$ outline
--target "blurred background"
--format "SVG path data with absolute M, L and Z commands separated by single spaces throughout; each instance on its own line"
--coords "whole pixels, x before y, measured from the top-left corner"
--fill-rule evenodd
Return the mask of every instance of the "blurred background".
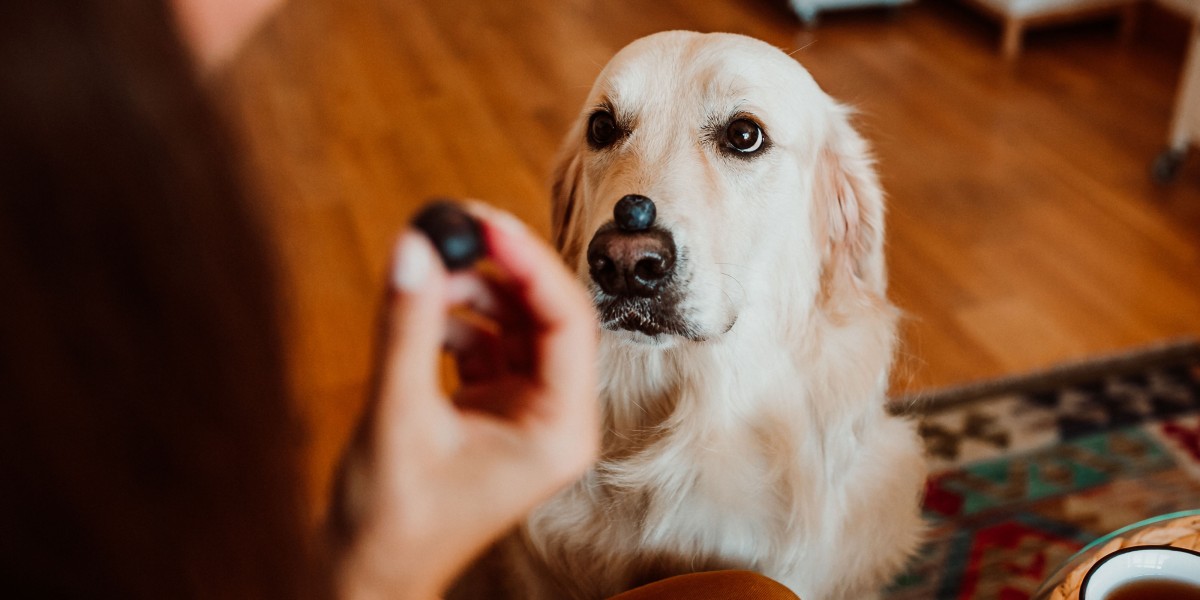
M 831 95 L 858 108 L 858 127 L 873 144 L 889 199 L 888 246 L 892 298 L 907 313 L 893 391 L 902 394 L 1024 371 L 1200 332 L 1200 158 L 1182 163 L 1172 183 L 1155 183 L 1149 165 L 1167 146 L 1192 26 L 1177 2 L 1116 3 L 1074 12 L 1055 0 L 1052 19 L 1012 19 L 1013 0 L 922 0 L 900 7 L 823 11 L 807 26 L 785 0 L 505 0 L 291 0 L 214 81 L 219 97 L 243 135 L 279 247 L 294 390 L 310 420 L 312 489 L 321 491 L 365 394 L 373 332 L 392 241 L 411 213 L 429 196 L 477 197 L 510 210 L 545 234 L 549 231 L 547 179 L 554 154 L 600 69 L 612 54 L 637 37 L 664 30 L 730 31 L 758 37 L 793 54 Z

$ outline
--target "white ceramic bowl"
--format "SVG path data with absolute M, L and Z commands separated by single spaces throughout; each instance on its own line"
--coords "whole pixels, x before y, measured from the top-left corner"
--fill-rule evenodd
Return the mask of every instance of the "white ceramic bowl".
M 1167 546 L 1137 546 L 1119 550 L 1108 555 L 1096 563 L 1085 576 L 1080 591 L 1080 600 L 1104 600 L 1114 589 L 1137 580 L 1156 579 L 1191 584 L 1200 589 L 1200 552 Z
M 1060 564 L 1049 577 L 1045 580 L 1033 596 L 1033 600 L 1046 600 L 1051 597 L 1052 592 L 1073 572 L 1083 564 L 1091 564 L 1094 559 L 1094 553 L 1105 546 L 1112 540 L 1118 537 L 1131 537 L 1143 531 L 1161 526 L 1176 519 L 1200 516 L 1200 509 L 1194 509 L 1159 515 L 1121 528 L 1097 539 L 1088 544 L 1069 559 Z

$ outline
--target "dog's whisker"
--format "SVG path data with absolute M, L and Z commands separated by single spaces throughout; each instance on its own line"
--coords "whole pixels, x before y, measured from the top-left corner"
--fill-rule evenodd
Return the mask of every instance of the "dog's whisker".
M 744 265 L 736 263 L 731 263 L 718 262 L 713 263 L 719 267 L 732 267 L 747 274 L 759 274 L 765 272 L 765 269 L 759 269 L 752 266 Z
M 793 57 L 798 53 L 806 50 L 816 44 L 817 40 L 813 39 L 806 44 L 788 53 L 787 52 L 788 56 Z
M 727 277 L 737 284 L 741 292 L 742 297 L 745 298 L 747 294 L 744 286 L 739 279 L 728 273 L 721 271 L 721 275 Z M 732 297 L 722 288 L 722 293 L 724 293 L 729 301 L 733 303 Z

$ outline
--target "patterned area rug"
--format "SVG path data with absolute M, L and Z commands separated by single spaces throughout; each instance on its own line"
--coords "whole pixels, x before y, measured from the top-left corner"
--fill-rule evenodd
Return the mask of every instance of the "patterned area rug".
M 1119 356 L 1066 366 L 1044 373 L 917 396 L 902 400 L 903 412 L 920 416 L 920 427 L 932 464 L 923 508 L 931 527 L 928 543 L 905 575 L 898 579 L 884 597 L 890 600 L 1024 600 L 1061 563 L 1089 542 L 1119 527 L 1159 514 L 1200 507 L 1200 341 L 1183 341 Z

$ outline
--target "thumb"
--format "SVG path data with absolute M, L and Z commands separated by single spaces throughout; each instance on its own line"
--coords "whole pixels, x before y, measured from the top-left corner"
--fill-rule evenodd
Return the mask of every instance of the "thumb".
M 334 533 L 350 542 L 365 531 L 364 519 L 379 509 L 377 496 L 384 492 L 378 484 L 380 463 L 391 464 L 396 458 L 388 453 L 400 425 L 420 422 L 420 412 L 427 411 L 431 400 L 438 398 L 438 371 L 445 321 L 445 275 L 428 240 L 413 229 L 407 229 L 396 239 L 388 276 L 389 288 L 379 317 L 371 396 L 366 410 L 360 418 L 351 446 L 343 456 L 336 477 L 334 503 L 331 507 L 331 526 Z
M 446 302 L 446 273 L 429 241 L 416 230 L 408 229 L 397 239 L 390 276 L 393 292 L 390 296 L 387 319 L 386 342 L 382 367 L 386 386 L 395 390 L 401 388 L 409 392 L 405 396 L 428 396 L 438 390 L 440 359 L 447 325 Z

